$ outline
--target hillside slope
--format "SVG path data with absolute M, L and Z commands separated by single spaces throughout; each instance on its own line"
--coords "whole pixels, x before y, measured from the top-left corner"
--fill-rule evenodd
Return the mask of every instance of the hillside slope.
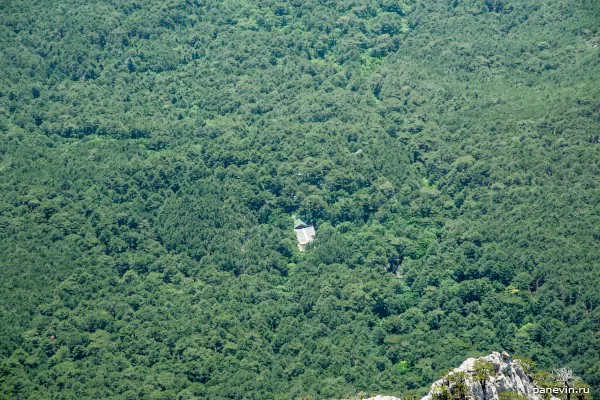
M 596 1 L 467 0 L 261 1 L 178 0 L 137 2 L 68 0 L 60 2 L 17 0 L 0 4 L 0 398 L 151 398 L 268 399 L 349 397 L 360 391 L 421 396 L 442 370 L 458 365 L 465 358 L 500 348 L 532 359 L 545 369 L 565 364 L 596 389 L 600 383 L 600 274 L 600 139 L 600 4 Z M 291 214 L 317 225 L 317 240 L 304 254 L 296 250 Z

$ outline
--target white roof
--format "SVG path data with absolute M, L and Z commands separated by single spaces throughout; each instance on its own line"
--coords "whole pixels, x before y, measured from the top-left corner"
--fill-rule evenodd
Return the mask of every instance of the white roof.
M 309 226 L 307 227 L 295 229 L 296 234 L 298 242 L 303 245 L 308 243 L 312 241 L 314 238 L 315 234 L 315 230 L 313 226 Z

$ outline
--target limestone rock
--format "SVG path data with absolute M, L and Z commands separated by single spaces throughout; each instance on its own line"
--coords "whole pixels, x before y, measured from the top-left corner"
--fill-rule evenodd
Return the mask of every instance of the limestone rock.
M 475 372 L 475 362 L 480 359 L 470 358 L 464 361 L 461 366 L 450 372 L 447 376 L 451 376 L 457 373 L 464 373 L 464 382 L 468 392 L 467 397 L 473 400 L 499 400 L 500 393 L 505 392 L 513 392 L 521 395 L 530 400 L 543 400 L 539 394 L 534 393 L 535 384 L 529 378 L 520 364 L 516 361 L 512 360 L 509 354 L 505 352 L 499 353 L 494 351 L 491 355 L 479 358 L 493 365 L 493 370 L 485 381 L 485 391 L 480 383 L 474 378 Z M 433 400 L 435 394 L 447 389 L 454 390 L 456 385 L 445 378 L 435 382 L 427 396 L 424 397 L 420 400 Z
M 367 396 L 368 394 L 362 392 L 357 395 L 357 396 L 345 400 L 402 400 L 399 398 L 394 396 L 382 395 L 376 395 L 372 397 L 367 398 L 363 396 Z

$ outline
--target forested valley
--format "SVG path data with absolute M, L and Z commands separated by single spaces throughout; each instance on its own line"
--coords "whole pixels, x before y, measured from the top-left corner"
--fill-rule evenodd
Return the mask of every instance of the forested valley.
M 367 392 L 409 397 L 423 395 L 444 370 L 459 365 L 465 358 L 504 350 L 532 361 L 545 370 L 567 365 L 599 394 L 600 369 L 600 2 L 593 0 L 166 0 L 126 1 L 110 0 L 0 1 L 0 399 L 334 399 Z M 316 238 L 303 253 L 296 246 L 292 214 L 316 226 Z

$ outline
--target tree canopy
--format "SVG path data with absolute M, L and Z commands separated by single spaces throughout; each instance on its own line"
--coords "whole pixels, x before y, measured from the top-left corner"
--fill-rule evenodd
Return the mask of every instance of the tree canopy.
M 12 0 L 0 4 L 0 398 L 55 399 L 236 399 L 347 398 L 359 392 L 422 395 L 441 372 L 469 357 L 502 349 L 531 359 L 542 369 L 565 365 L 597 390 L 600 386 L 600 302 L 598 264 L 600 257 L 600 3 L 593 0 L 552 1 L 516 0 L 321 0 L 287 1 L 173 0 L 163 1 L 67 0 L 63 2 Z M 316 225 L 316 240 L 302 253 L 295 246 L 292 213 Z

